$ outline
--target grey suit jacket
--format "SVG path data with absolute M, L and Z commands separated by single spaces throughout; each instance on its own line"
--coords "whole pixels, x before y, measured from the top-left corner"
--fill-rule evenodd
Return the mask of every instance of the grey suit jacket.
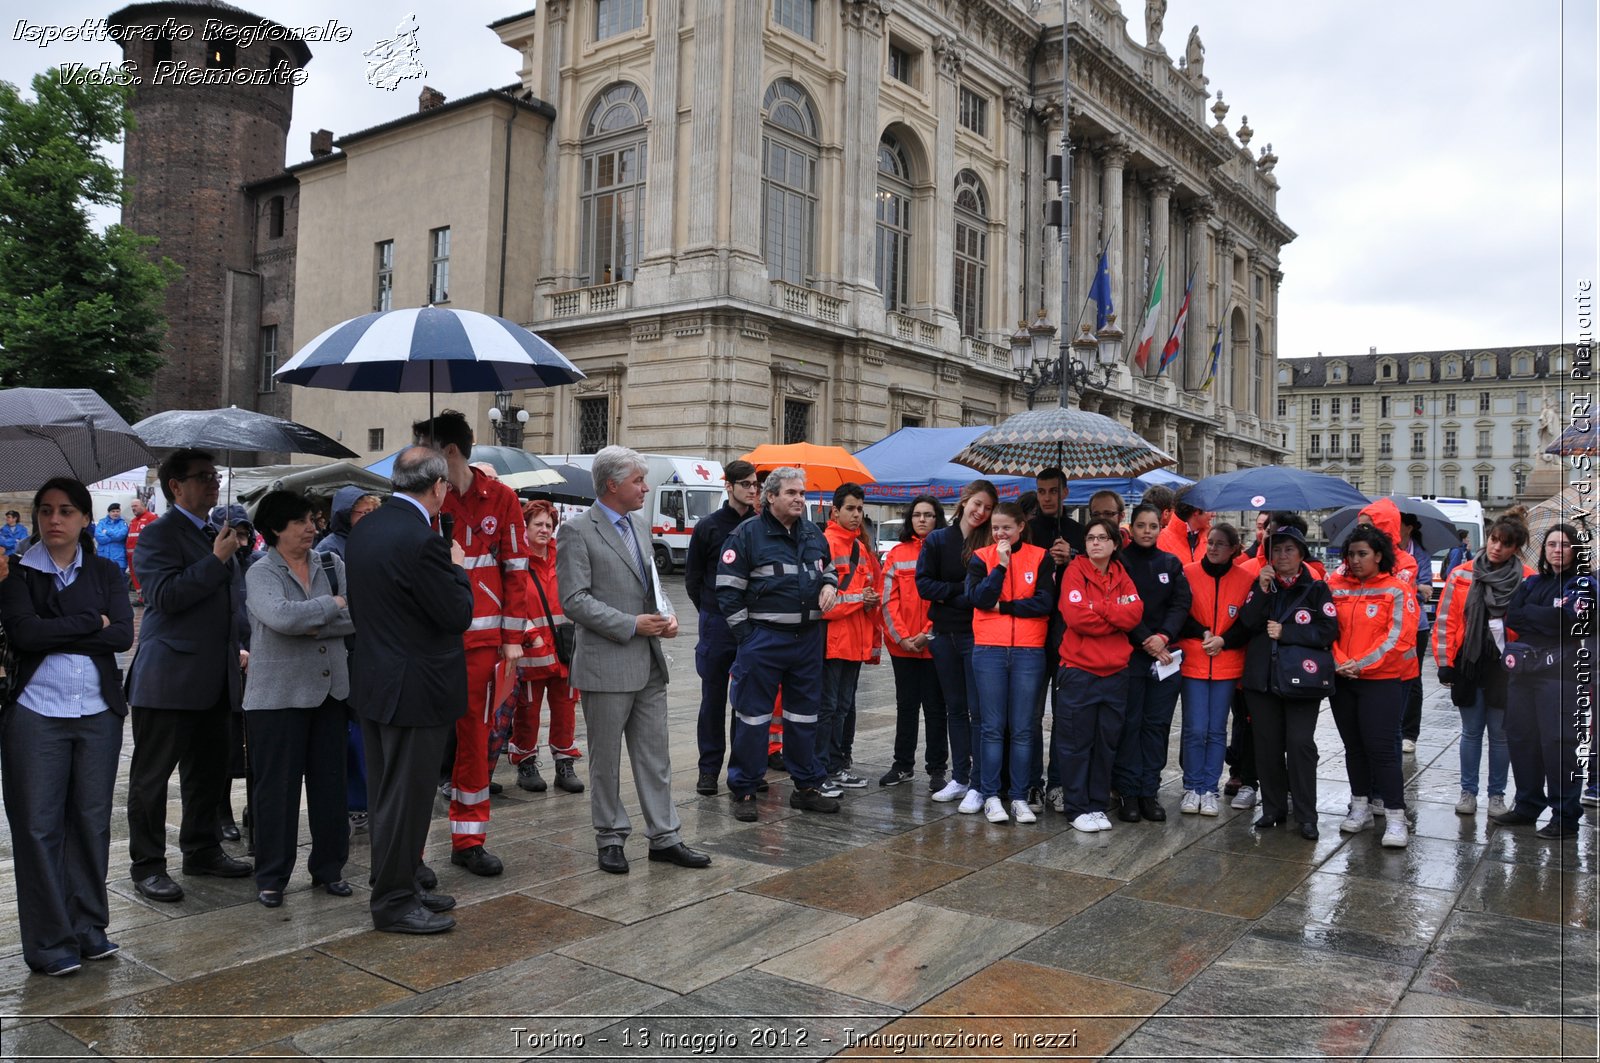
M 598 507 L 591 507 L 587 512 L 562 526 L 558 531 L 557 572 L 563 612 L 576 625 L 576 645 L 569 682 L 580 691 L 627 692 L 642 690 L 649 679 L 652 660 L 666 673 L 667 663 L 658 637 L 639 636 L 634 633 L 636 616 L 654 610 L 654 586 L 645 584 L 617 529 L 606 521 Z M 628 516 L 643 551 L 651 539 L 637 513 Z

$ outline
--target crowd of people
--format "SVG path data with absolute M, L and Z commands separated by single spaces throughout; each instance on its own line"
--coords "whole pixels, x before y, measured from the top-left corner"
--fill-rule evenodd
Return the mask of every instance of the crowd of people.
M 588 794 L 600 870 L 625 875 L 631 822 L 621 794 L 620 755 L 626 743 L 651 860 L 694 870 L 712 859 L 684 843 L 667 754 L 667 640 L 679 622 L 647 549 L 645 459 L 614 446 L 594 456 L 595 506 L 563 524 L 549 502 L 523 502 L 488 469 L 469 465 L 473 432 L 452 410 L 415 426 L 416 444 L 396 457 L 389 499 L 352 486 L 335 494 L 326 533 L 310 498 L 276 489 L 257 501 L 254 518 L 218 502 L 219 476 L 210 453 L 179 449 L 157 471 L 167 513 L 95 516 L 85 485 L 57 478 L 38 488 L 28 528 L 13 510 L 0 533 L 0 610 L 8 651 L 0 752 L 24 957 L 31 970 L 59 976 L 112 956 L 107 890 L 113 786 L 128 716 L 133 740 L 127 803 L 130 879 L 145 899 L 174 903 L 185 895 L 167 868 L 167 787 L 176 768 L 181 792 L 181 874 L 253 879 L 260 905 L 282 907 L 297 865 L 302 793 L 311 840 L 305 866 L 313 886 L 345 898 L 351 834 L 371 833 L 370 915 L 377 930 L 430 935 L 454 926 L 423 849 L 437 794 L 447 798 L 451 863 L 474 875 L 499 875 L 504 861 L 487 848 L 494 766 L 503 750 L 522 789 L 542 793 L 541 730 L 558 790 Z M 863 670 L 890 656 L 896 697 L 892 760 L 877 786 L 915 785 L 919 747 L 930 799 L 999 825 L 1059 814 L 1081 833 L 1169 818 L 1162 792 L 1174 717 L 1179 715 L 1179 815 L 1219 816 L 1222 802 L 1257 812 L 1252 827 L 1318 838 L 1316 725 L 1326 699 L 1341 741 L 1351 797 L 1341 832 L 1380 828 L 1383 848 L 1408 845 L 1403 769 L 1420 733 L 1422 666 L 1429 655 L 1461 716 L 1459 814 L 1477 814 L 1487 733 L 1487 814 L 1502 827 L 1535 826 L 1546 840 L 1575 835 L 1586 801 L 1579 751 L 1587 734 L 1595 586 L 1577 530 L 1561 523 L 1543 535 L 1537 571 L 1516 560 L 1530 533 L 1515 511 L 1490 524 L 1482 550 L 1451 552 L 1434 622 L 1427 621 L 1432 565 L 1413 521 L 1386 498 L 1368 505 L 1330 568 L 1315 558 L 1301 514 L 1262 512 L 1254 539 L 1159 487 L 1127 513 L 1116 492 L 1095 494 L 1082 524 L 1068 514 L 1061 470 L 1041 471 L 1033 491 L 1010 503 L 982 478 L 964 486 L 951 516 L 931 494 L 908 501 L 897 541 L 879 557 L 858 483 L 836 488 L 824 527 L 809 520 L 805 472 L 726 465 L 727 503 L 694 528 L 684 578 L 699 619 L 698 793 L 716 797 L 724 777 L 736 819 L 757 822 L 769 771 L 788 773 L 794 809 L 836 815 L 844 792 L 872 785 L 855 770 L 856 697 Z M 228 796 L 238 776 L 247 777 L 253 864 L 222 848 L 239 837 Z M 131 591 L 145 609 L 125 683 L 116 658 L 135 643 Z

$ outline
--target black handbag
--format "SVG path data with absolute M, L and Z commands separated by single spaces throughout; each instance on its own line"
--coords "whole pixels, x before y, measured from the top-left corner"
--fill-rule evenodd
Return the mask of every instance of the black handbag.
M 575 627 L 570 623 L 558 625 L 554 620 L 546 595 L 536 574 L 530 573 L 530 580 L 534 585 L 539 595 L 552 635 L 556 656 L 559 662 L 565 665 L 570 665 L 573 659 L 575 647 Z
M 1272 640 L 1271 668 L 1270 681 L 1275 691 L 1282 697 L 1305 698 L 1318 698 L 1332 694 L 1335 683 L 1335 662 L 1331 650 L 1326 648 L 1284 644 L 1279 640 Z M 1309 590 L 1299 600 L 1281 609 L 1279 614 L 1286 616 L 1309 597 Z

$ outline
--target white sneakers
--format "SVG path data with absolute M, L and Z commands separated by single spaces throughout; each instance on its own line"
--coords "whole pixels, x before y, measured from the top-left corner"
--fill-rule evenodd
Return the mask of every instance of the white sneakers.
M 1008 821 L 1008 816 L 1000 797 L 992 796 L 984 800 L 982 808 L 986 818 L 991 823 L 1004 823 Z M 1022 806 L 1026 808 L 1025 801 Z
M 1104 812 L 1096 812 L 1091 814 L 1095 817 L 1101 831 L 1108 831 L 1114 828 L 1112 823 Z
M 948 802 L 957 800 L 964 797 L 968 791 L 968 786 L 952 780 L 932 795 L 931 799 L 936 802 Z
M 1471 792 L 1462 790 L 1455 806 L 1456 813 L 1460 815 L 1474 815 L 1477 809 L 1477 796 Z
M 1199 815 L 1214 817 L 1220 814 L 1218 793 L 1210 792 L 1200 795 Z
M 1071 824 L 1074 829 L 1087 833 L 1092 833 L 1100 831 L 1099 820 L 1095 813 L 1082 813 L 1074 818 Z
M 958 812 L 964 814 L 975 814 L 984 808 L 984 799 L 977 789 L 968 789 L 958 808 Z
M 1029 824 L 1037 822 L 1036 814 L 1025 800 L 1012 800 L 1010 807 L 1011 818 L 1021 824 Z
M 1405 848 L 1408 844 L 1409 834 L 1404 809 L 1386 809 L 1385 814 L 1385 824 L 1381 842 L 1382 846 L 1388 848 Z
M 1403 754 L 1411 754 L 1416 752 L 1416 742 L 1409 738 L 1403 738 L 1401 746 Z
M 1346 819 L 1342 821 L 1339 828 L 1341 832 L 1350 833 L 1356 833 L 1367 829 L 1373 825 L 1374 817 L 1368 799 L 1364 798 L 1352 798 L 1350 810 Z
M 1491 816 L 1498 815 L 1502 815 L 1510 810 L 1510 807 L 1506 801 L 1504 795 L 1491 794 L 1488 803 L 1488 811 Z
M 1201 797 L 1197 791 L 1187 790 L 1183 793 L 1180 805 L 1180 811 L 1184 814 L 1196 814 L 1200 811 Z
M 1244 810 L 1254 808 L 1257 802 L 1257 792 L 1253 787 L 1246 785 L 1241 787 L 1230 803 L 1232 808 Z

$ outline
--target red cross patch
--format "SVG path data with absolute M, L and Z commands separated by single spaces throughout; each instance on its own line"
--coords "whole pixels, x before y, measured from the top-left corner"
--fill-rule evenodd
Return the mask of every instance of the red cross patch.
M 1302 625 L 1309 624 L 1312 618 L 1309 610 L 1301 609 L 1295 613 L 1294 619 L 1296 623 Z
M 1337 617 L 1337 610 L 1333 602 L 1329 601 L 1322 606 L 1323 614 L 1329 617 Z
M 498 527 L 498 523 L 497 518 L 491 514 L 483 517 L 480 523 L 480 529 L 486 537 L 492 537 L 495 533 Z
M 1083 599 L 1081 591 L 1075 589 L 1069 592 L 1068 600 L 1073 603 L 1081 603 Z
M 1378 605 L 1374 604 L 1368 604 L 1366 607 L 1366 616 L 1369 618 L 1376 618 L 1379 611 Z
M 722 561 L 725 563 L 733 563 L 736 559 L 737 556 L 735 551 L 731 547 L 722 554 Z
M 1319 670 L 1317 663 L 1309 658 L 1305 658 L 1302 663 L 1302 669 L 1309 674 L 1316 674 Z

